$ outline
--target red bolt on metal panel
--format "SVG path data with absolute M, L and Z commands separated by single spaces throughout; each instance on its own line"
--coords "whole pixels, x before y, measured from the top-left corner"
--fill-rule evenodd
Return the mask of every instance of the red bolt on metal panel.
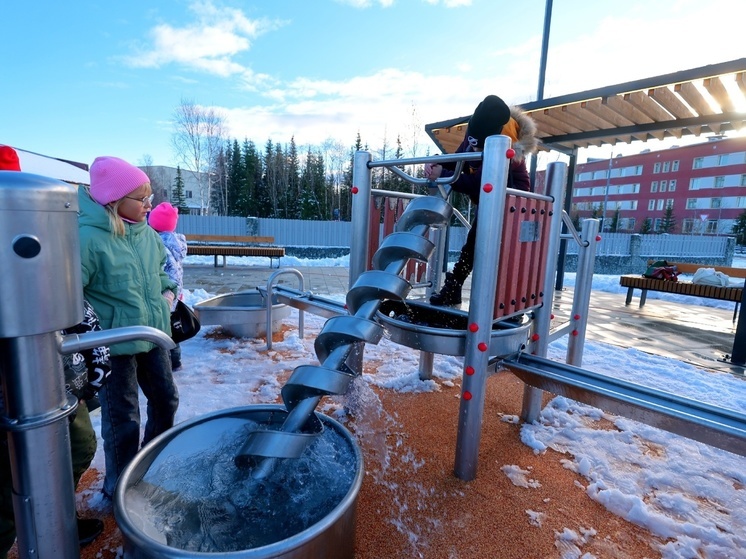
M 465 391 L 463 394 L 463 399 L 468 401 L 472 399 L 472 395 L 469 391 Z
M 477 332 L 479 329 L 479 328 L 478 324 L 474 323 L 471 323 L 469 326 L 469 331 L 475 333 L 473 332 Z
M 352 194 L 357 194 L 359 190 L 358 187 L 354 186 L 351 189 Z
M 552 314 L 550 314 L 550 318 L 552 321 L 555 317 L 555 316 L 552 312 Z
M 506 150 L 506 157 L 509 159 L 513 159 L 515 155 L 515 150 L 512 148 L 510 148 Z
M 540 339 L 540 335 L 538 333 L 534 333 L 532 336 L 532 341 L 538 341 Z
M 488 183 L 484 185 L 483 190 L 488 193 L 490 193 L 493 189 L 493 185 Z
M 595 240 L 598 242 L 600 242 L 602 238 L 600 235 L 597 235 Z
M 579 334 L 578 330 L 573 330 L 572 333 L 573 336 L 578 336 Z
M 470 376 L 474 374 L 475 373 L 475 369 L 471 366 L 467 366 L 465 369 L 465 374 Z
M 573 317 L 574 320 L 579 320 L 581 317 L 581 315 L 577 314 L 576 313 Z
M 477 347 L 479 351 L 483 352 L 487 351 L 488 347 L 486 343 L 482 342 L 480 342 Z

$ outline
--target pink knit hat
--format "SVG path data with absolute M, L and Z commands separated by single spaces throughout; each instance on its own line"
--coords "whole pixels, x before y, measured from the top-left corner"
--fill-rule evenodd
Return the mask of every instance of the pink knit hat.
M 118 200 L 129 194 L 144 184 L 150 182 L 149 177 L 140 169 L 119 158 L 110 156 L 102 156 L 95 159 L 90 168 L 90 192 L 93 199 L 102 205 Z
M 150 226 L 158 232 L 172 232 L 175 230 L 178 220 L 178 210 L 170 204 L 166 202 L 157 205 L 150 213 L 148 217 L 148 222 Z
M 0 170 L 15 171 L 21 171 L 19 158 L 17 153 L 11 146 L 2 145 L 0 148 Z

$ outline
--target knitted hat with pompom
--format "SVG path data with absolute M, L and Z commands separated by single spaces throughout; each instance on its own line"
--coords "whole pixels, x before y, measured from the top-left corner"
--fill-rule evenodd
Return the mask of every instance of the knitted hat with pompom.
M 150 226 L 158 232 L 173 232 L 177 226 L 178 218 L 178 210 L 170 204 L 166 202 L 157 205 L 150 213 L 148 217 L 148 222 Z
M 93 199 L 101 205 L 105 205 L 124 197 L 143 185 L 150 182 L 149 177 L 140 169 L 119 158 L 110 156 L 102 156 L 95 159 L 90 168 L 90 192 Z

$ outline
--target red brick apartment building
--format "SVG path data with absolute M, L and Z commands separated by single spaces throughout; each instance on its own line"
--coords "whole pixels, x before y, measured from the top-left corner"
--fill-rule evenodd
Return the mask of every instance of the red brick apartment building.
M 671 205 L 676 227 L 672 233 L 712 234 L 730 234 L 736 218 L 746 210 L 746 137 L 730 138 L 713 138 L 702 143 L 658 151 L 645 151 L 635 155 L 614 157 L 610 159 L 590 161 L 576 166 L 570 216 L 576 218 L 603 217 L 604 202 L 606 201 L 606 231 L 611 227 L 614 215 L 619 210 L 617 232 L 639 232 L 647 217 L 651 220 L 652 232 L 660 230 L 667 207 Z

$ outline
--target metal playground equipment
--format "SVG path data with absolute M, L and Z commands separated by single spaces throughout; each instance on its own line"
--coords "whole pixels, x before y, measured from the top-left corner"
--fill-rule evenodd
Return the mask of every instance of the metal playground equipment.
M 271 342 L 273 306 L 285 304 L 329 317 L 314 344 L 319 363 L 297 367 L 282 390 L 284 410 L 248 409 L 179 426 L 152 441 L 122 475 L 114 501 L 118 521 L 135 505 L 123 502 L 130 482 L 136 483 L 157 453 L 168 449 L 170 439 L 188 439 L 208 421 L 242 421 L 245 414 L 265 418 L 241 440 L 232 460 L 257 487 L 271 478 L 287 460 L 301 457 L 330 424 L 314 410 L 325 395 L 345 394 L 351 382 L 361 374 L 364 343 L 378 343 L 387 330 L 393 340 L 420 350 L 420 375 L 425 379 L 432 371 L 434 352 L 464 356 L 454 474 L 465 481 L 476 477 L 486 381 L 494 370 L 509 369 L 526 383 L 521 418 L 530 422 L 539 415 L 542 390 L 551 391 L 746 456 L 746 416 L 664 392 L 620 381 L 581 369 L 599 221 L 588 219 L 577 233 L 561 209 L 567 169 L 562 162 L 548 166 L 546 193 L 527 193 L 506 188 L 511 145 L 505 136 L 488 137 L 484 152 L 374 162 L 367 151 L 355 154 L 353 182 L 353 235 L 350 260 L 350 286 L 344 307 L 303 292 L 302 275 L 298 292 L 276 284 L 277 272 L 266 286 L 268 346 Z M 65 398 L 61 354 L 141 336 L 167 347 L 172 343 L 164 334 L 143 328 L 115 330 L 81 336 L 61 336 L 58 331 L 78 323 L 83 313 L 79 270 L 75 188 L 53 180 L 21 173 L 0 172 L 0 261 L 10 263 L 0 281 L 5 302 L 0 309 L 0 372 L 7 406 L 3 426 L 8 433 L 20 557 L 45 559 L 78 557 L 67 417 L 75 407 Z M 437 180 L 441 196 L 411 196 L 395 218 L 385 217 L 381 236 L 380 214 L 372 198 L 403 195 L 372 190 L 372 170 L 381 166 L 415 184 L 425 183 L 401 170 L 404 166 L 433 162 L 460 162 L 482 157 L 483 167 L 476 250 L 468 312 L 437 308 L 408 297 L 415 281 L 431 289 L 438 285 L 444 254 L 443 232 L 455 212 L 447 200 L 448 179 Z M 346 508 L 316 524 L 308 541 L 292 536 L 265 549 L 241 551 L 233 557 L 318 557 L 318 545 L 331 550 L 339 529 L 349 535 L 359 474 L 344 501 Z M 552 329 L 552 316 L 556 255 L 563 240 L 581 245 L 570 322 Z M 125 548 L 137 558 L 207 556 L 179 550 L 167 551 L 150 532 L 130 524 L 124 532 Z M 546 359 L 550 341 L 568 335 L 566 363 Z M 349 538 L 334 557 L 351 557 L 353 546 Z M 411 261 L 428 265 L 424 271 L 411 267 Z M 355 440 L 347 437 L 354 454 Z M 354 466 L 362 472 L 361 459 Z
M 5 401 L 5 413 L 0 425 L 7 433 L 19 557 L 73 559 L 79 556 L 68 417 L 77 409 L 77 399 L 66 397 L 62 356 L 89 348 L 137 339 L 146 339 L 167 349 L 175 346 L 169 336 L 153 327 L 131 327 L 62 336 L 59 331 L 78 324 L 83 318 L 83 302 L 77 219 L 78 200 L 75 186 L 45 177 L 20 172 L 0 171 L 0 260 L 3 264 L 0 285 L 3 301 L 0 307 L 0 373 Z
M 539 416 L 542 391 L 550 391 L 746 456 L 746 416 L 661 391 L 616 380 L 581 369 L 599 221 L 587 219 L 578 233 L 561 207 L 567 169 L 563 163 L 551 163 L 547 170 L 546 193 L 527 193 L 506 188 L 510 143 L 503 135 L 487 139 L 483 154 L 458 154 L 421 158 L 373 161 L 369 152 L 356 153 L 353 178 L 353 228 L 350 258 L 350 286 L 346 307 L 350 314 L 331 317 L 314 344 L 321 364 L 298 367 L 281 392 L 290 416 L 280 430 L 252 432 L 237 458 L 259 479 L 269 475 L 275 461 L 299 455 L 310 438 L 305 436 L 315 431 L 314 409 L 324 395 L 345 393 L 353 377 L 361 373 L 361 344 L 379 342 L 383 325 L 393 340 L 421 351 L 420 376 L 426 378 L 431 374 L 433 352 L 465 356 L 454 474 L 467 481 L 476 477 L 486 379 L 499 368 L 510 370 L 526 383 L 521 418 L 531 422 Z M 454 210 L 440 198 L 372 190 L 371 170 L 380 166 L 417 185 L 426 183 L 403 172 L 406 165 L 465 161 L 479 157 L 483 159 L 482 186 L 471 292 L 469 312 L 433 308 L 427 304 L 406 299 L 412 285 L 402 274 L 417 281 L 423 276 L 409 261 L 429 262 L 427 286 L 437 286 L 444 248 L 442 230 Z M 578 271 L 569 322 L 552 329 L 553 290 L 557 255 L 562 239 L 579 243 Z M 313 295 L 270 283 L 265 291 L 282 302 L 314 313 Z M 550 341 L 568 335 L 566 363 L 545 359 Z M 384 197 L 383 241 L 377 242 L 381 212 L 372 199 Z M 411 199 L 408 205 L 386 203 L 390 197 Z M 449 179 L 442 178 L 436 184 L 444 197 Z M 393 208 L 403 209 L 397 221 L 385 213 Z M 562 233 L 563 222 L 569 232 Z

